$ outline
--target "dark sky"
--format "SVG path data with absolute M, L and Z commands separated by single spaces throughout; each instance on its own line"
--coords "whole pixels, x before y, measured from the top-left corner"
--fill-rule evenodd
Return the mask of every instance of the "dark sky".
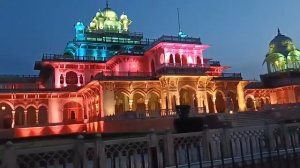
M 261 65 L 268 50 L 268 45 L 277 33 L 277 28 L 280 27 L 282 34 L 286 35 L 292 38 L 298 47 L 300 44 L 300 26 L 299 22 L 300 14 L 299 10 L 300 6 L 300 0 L 111 0 L 110 5 L 119 15 L 124 11 L 133 22 L 130 31 L 143 32 L 146 38 L 157 38 L 162 35 L 177 35 L 178 31 L 176 9 L 180 8 L 182 28 L 189 36 L 197 37 L 201 37 L 203 43 L 212 45 L 205 53 L 204 57 L 220 60 L 223 65 L 227 65 L 232 67 L 231 72 L 241 72 L 245 79 L 258 79 L 258 75 L 266 72 L 266 67 Z M 97 10 L 105 7 L 105 0 L 0 0 L 0 19 L 1 23 L 0 30 L 0 74 L 38 74 L 33 70 L 34 62 L 41 59 L 43 53 L 54 53 L 61 54 L 67 42 L 73 39 L 74 33 L 73 26 L 78 19 L 88 25 Z

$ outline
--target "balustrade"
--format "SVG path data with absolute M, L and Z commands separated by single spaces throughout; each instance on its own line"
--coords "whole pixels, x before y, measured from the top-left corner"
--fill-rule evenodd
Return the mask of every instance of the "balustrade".
M 237 164 L 247 166 L 258 164 L 265 165 L 275 164 L 279 162 L 279 159 L 286 164 L 294 165 L 299 164 L 300 143 L 300 123 L 293 123 L 291 124 L 278 124 L 263 126 L 233 128 L 213 129 L 209 129 L 202 132 L 175 134 L 168 130 L 165 134 L 158 135 L 152 132 L 146 136 L 137 137 L 135 138 L 103 139 L 100 134 L 88 134 L 78 135 L 76 139 L 71 137 L 67 138 L 54 137 L 57 140 L 50 140 L 36 139 L 25 142 L 19 141 L 13 143 L 9 141 L 5 144 L 0 146 L 0 167 L 16 167 L 16 162 L 21 168 L 32 167 L 67 167 L 71 168 L 80 167 L 88 168 L 97 167 L 105 168 L 126 167 L 144 168 L 153 167 L 189 167 L 196 166 L 200 164 L 204 167 L 209 167 L 225 165 L 229 166 Z

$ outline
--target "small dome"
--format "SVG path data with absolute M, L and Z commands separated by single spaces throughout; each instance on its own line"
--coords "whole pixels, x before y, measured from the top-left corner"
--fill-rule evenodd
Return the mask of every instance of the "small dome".
M 128 16 L 123 13 L 120 17 L 121 20 L 127 20 L 128 18 L 126 17 Z
M 287 56 L 290 51 L 294 49 L 293 46 L 294 46 L 293 42 L 291 38 L 281 34 L 279 29 L 278 28 L 278 33 L 272 41 L 270 42 L 269 47 L 269 54 L 276 53 L 280 53 L 284 55 L 285 56 Z

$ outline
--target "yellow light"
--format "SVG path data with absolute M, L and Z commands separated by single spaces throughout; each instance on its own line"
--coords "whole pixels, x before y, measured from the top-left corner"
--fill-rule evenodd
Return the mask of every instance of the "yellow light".
M 233 111 L 231 110 L 228 112 L 231 114 L 233 114 Z
M 4 110 L 7 108 L 4 106 L 2 106 L 1 109 Z

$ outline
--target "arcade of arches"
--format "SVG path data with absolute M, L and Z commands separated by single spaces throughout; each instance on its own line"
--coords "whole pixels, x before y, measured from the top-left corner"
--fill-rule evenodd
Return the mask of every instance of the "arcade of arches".
M 103 107 L 113 106 L 115 108 L 113 109 L 104 110 L 104 115 L 109 116 L 121 114 L 129 111 L 133 111 L 144 116 L 152 117 L 157 116 L 173 115 L 175 112 L 175 105 L 190 105 L 192 114 L 205 113 L 223 113 L 233 111 L 242 111 L 246 110 L 239 104 L 245 104 L 244 95 L 242 90 L 239 91 L 237 86 L 240 81 L 217 81 L 203 77 L 202 78 L 196 77 L 163 77 L 158 81 L 137 81 L 131 82 L 123 81 L 99 82 L 104 89 L 103 92 L 110 92 L 110 94 L 104 94 L 103 101 Z
M 0 128 L 9 128 L 20 127 L 29 126 L 44 125 L 48 124 L 48 111 L 46 106 L 42 105 L 37 107 L 32 105 L 33 106 L 29 106 L 25 107 L 21 105 L 18 105 L 14 107 L 11 104 L 3 102 L 1 103 L 0 104 Z

